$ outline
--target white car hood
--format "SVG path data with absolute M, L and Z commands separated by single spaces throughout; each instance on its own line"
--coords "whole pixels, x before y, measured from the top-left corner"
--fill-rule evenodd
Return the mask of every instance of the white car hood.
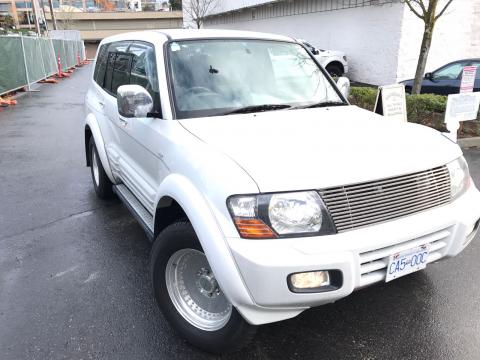
M 462 155 L 460 148 L 437 131 L 426 127 L 408 123 L 400 123 L 391 121 L 355 106 L 295 110 L 284 110 L 250 114 L 245 114 L 180 120 L 181 124 L 189 131 L 206 143 L 217 148 L 238 163 L 255 181 L 261 192 L 266 192 L 317 189 L 390 177 L 424 170 L 443 165 Z
M 341 58 L 345 55 L 345 53 L 340 51 L 332 50 L 319 50 L 319 54 L 318 56 L 322 57 L 331 56 L 335 56 Z

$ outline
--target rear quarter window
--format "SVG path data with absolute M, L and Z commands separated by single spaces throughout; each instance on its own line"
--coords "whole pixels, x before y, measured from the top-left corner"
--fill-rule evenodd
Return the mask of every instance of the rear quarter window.
M 107 63 L 107 53 L 108 55 L 107 48 L 108 46 L 105 44 L 100 47 L 97 57 L 93 76 L 94 80 L 101 86 L 103 86 L 103 85 L 105 74 Z

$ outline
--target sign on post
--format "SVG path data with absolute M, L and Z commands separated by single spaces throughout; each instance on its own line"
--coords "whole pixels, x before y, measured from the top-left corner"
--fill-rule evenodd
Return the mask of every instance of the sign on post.
M 401 84 L 395 84 L 393 85 L 383 86 L 379 87 L 374 112 L 388 118 L 393 120 L 407 122 L 407 113 L 405 91 L 405 86 Z
M 465 66 L 463 70 L 462 79 L 460 87 L 460 93 L 469 93 L 473 92 L 475 84 L 475 80 L 477 71 L 477 66 Z
M 465 93 L 449 95 L 448 98 L 445 116 L 445 122 L 450 133 L 450 138 L 455 141 L 457 140 L 457 132 L 460 125 L 460 121 L 477 120 L 480 104 L 480 92 L 471 92 L 469 93 Z

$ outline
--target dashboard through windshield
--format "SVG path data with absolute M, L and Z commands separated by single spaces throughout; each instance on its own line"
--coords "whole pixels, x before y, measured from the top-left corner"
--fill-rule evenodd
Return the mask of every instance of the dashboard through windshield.
M 299 107 L 325 103 L 334 104 L 346 104 L 307 51 L 299 44 L 278 41 L 233 39 L 209 40 L 194 40 L 176 41 L 168 44 L 168 52 L 173 99 L 176 115 L 180 119 L 222 115 L 245 112 L 252 110 L 265 111 Z

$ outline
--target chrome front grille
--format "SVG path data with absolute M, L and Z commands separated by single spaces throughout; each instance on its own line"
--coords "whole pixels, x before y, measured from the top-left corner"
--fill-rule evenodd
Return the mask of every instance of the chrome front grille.
M 374 181 L 325 189 L 319 192 L 332 217 L 338 232 L 342 232 L 356 228 L 386 221 L 412 214 L 448 203 L 451 199 L 450 178 L 447 166 L 443 166 L 421 172 Z

